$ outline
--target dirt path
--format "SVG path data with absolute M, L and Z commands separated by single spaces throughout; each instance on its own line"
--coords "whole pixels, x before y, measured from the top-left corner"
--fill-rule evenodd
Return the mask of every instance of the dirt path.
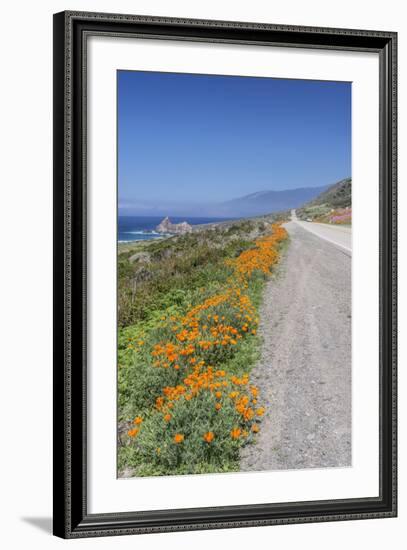
M 241 471 L 351 466 L 351 256 L 330 243 L 305 230 L 297 223 L 291 222 L 286 225 L 291 240 L 287 252 L 280 265 L 278 277 L 268 283 L 262 308 L 260 329 L 264 342 L 261 359 L 252 372 L 253 382 L 260 388 L 267 410 L 256 444 L 245 447 L 241 454 Z

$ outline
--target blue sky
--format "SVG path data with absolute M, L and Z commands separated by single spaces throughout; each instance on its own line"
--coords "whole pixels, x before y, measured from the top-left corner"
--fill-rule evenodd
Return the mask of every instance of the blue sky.
M 277 190 L 326 185 L 351 175 L 351 83 L 259 78 L 127 71 L 118 71 L 118 179 L 119 207 L 133 213 L 148 212 L 150 207 L 168 203 L 196 204 L 221 202 L 261 190 Z

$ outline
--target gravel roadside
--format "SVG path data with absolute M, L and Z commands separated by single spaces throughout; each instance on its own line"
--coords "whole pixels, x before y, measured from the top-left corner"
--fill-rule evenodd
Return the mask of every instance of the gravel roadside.
M 256 443 L 243 448 L 241 454 L 241 471 L 251 471 L 351 466 L 351 258 L 333 245 L 304 230 L 300 225 L 291 222 L 286 225 L 291 240 L 286 253 L 280 264 L 278 276 L 270 280 L 266 287 L 259 331 L 263 339 L 262 357 L 251 373 L 252 382 L 259 387 L 267 411 Z

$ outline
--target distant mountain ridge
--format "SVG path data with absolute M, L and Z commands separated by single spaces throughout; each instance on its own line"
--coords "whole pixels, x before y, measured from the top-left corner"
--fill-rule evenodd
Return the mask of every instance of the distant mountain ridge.
M 350 177 L 335 184 L 315 187 L 303 187 L 285 190 L 260 190 L 244 196 L 217 203 L 203 202 L 198 204 L 179 203 L 175 202 L 147 201 L 142 205 L 134 204 L 119 208 L 119 215 L 127 215 L 185 217 L 201 216 L 225 218 L 241 218 L 258 216 L 300 208 L 316 201 L 337 202 L 340 207 L 343 202 L 347 202 L 350 196 Z
M 328 189 L 328 186 L 320 187 L 308 187 L 277 191 L 269 190 L 260 191 L 241 197 L 224 202 L 217 206 L 221 215 L 233 217 L 248 217 L 266 214 L 300 207 L 305 203 L 313 199 Z

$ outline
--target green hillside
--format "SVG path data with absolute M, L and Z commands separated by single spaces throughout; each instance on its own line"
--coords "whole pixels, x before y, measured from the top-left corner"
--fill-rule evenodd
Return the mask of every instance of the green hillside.
M 332 223 L 326 218 L 330 216 L 336 217 L 341 216 L 346 209 L 347 213 L 351 208 L 351 202 L 352 182 L 351 178 L 346 178 L 334 184 L 315 198 L 307 203 L 302 207 L 296 210 L 298 218 L 303 220 L 320 221 Z

